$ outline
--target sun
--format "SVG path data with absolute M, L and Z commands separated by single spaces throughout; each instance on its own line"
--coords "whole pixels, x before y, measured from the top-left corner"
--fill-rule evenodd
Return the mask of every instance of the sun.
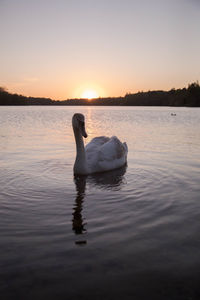
M 83 91 L 81 95 L 81 98 L 88 99 L 92 99 L 97 98 L 99 97 L 99 93 L 98 95 L 97 91 L 91 89 L 87 89 Z
M 81 99 L 86 99 L 90 100 L 98 98 L 105 97 L 106 94 L 104 90 L 100 86 L 93 82 L 87 82 L 89 83 L 80 84 L 76 89 L 74 92 L 74 98 L 78 99 L 83 98 Z

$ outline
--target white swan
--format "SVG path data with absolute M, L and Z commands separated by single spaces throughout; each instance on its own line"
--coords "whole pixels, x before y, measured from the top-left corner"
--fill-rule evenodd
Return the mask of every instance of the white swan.
M 118 138 L 114 136 L 110 138 L 103 136 L 93 138 L 90 143 L 89 143 L 84 147 L 83 137 L 87 138 L 87 134 L 85 130 L 85 119 L 83 114 L 75 113 L 72 119 L 72 124 L 74 132 L 76 144 L 76 159 L 74 165 L 74 174 L 86 175 L 89 174 L 107 171 L 115 169 L 121 167 L 126 164 L 127 160 L 128 147 L 127 147 L 126 143 L 122 143 Z

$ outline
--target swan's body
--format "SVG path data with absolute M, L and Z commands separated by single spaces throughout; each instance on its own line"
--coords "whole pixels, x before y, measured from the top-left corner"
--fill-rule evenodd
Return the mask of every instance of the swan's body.
M 76 143 L 76 158 L 74 166 L 74 174 L 81 174 L 85 175 L 94 173 L 107 171 L 115 169 L 123 166 L 126 164 L 127 160 L 128 147 L 127 147 L 126 143 L 122 143 L 118 138 L 114 136 L 110 138 L 108 137 L 102 136 L 94 138 L 84 148 L 83 137 L 87 137 L 85 130 L 84 116 L 81 114 L 75 114 L 72 119 L 72 124 L 74 132 Z

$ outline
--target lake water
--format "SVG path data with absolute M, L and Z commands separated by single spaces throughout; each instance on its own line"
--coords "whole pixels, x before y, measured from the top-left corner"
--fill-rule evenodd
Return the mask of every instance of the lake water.
M 0 233 L 0 291 L 1 299 L 35 299 L 106 299 L 168 299 L 200 299 L 199 279 L 200 275 L 200 108 L 134 107 L 33 107 L 0 107 Z M 87 143 L 95 136 L 105 135 L 110 136 L 115 135 L 127 142 L 129 150 L 127 167 L 110 172 L 93 176 L 73 178 L 73 165 L 75 157 L 75 143 L 71 123 L 71 118 L 75 112 L 82 112 L 86 117 Z

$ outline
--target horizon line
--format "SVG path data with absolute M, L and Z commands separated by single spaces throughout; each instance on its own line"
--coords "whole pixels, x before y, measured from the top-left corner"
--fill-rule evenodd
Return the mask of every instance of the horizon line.
M 61 101 L 76 100 L 86 100 L 90 102 L 94 100 L 100 99 L 117 98 L 123 98 L 127 96 L 128 95 L 133 95 L 142 93 L 155 92 L 168 92 L 174 90 L 186 89 L 188 87 L 193 84 L 195 84 L 199 85 L 199 81 L 197 79 L 196 81 L 189 83 L 188 83 L 187 87 L 177 88 L 173 88 L 166 90 L 159 89 L 157 90 L 149 90 L 143 91 L 145 90 L 139 90 L 136 92 L 126 92 L 124 96 L 102 96 L 91 98 L 78 97 L 62 99 L 56 99 L 44 96 L 28 96 L 21 94 L 20 94 L 13 92 L 14 93 L 8 91 L 7 87 L 3 86 L 0 86 L 0 91 L 4 91 L 10 94 L 15 95 L 16 95 L 28 98 L 44 99 L 48 99 L 54 101 L 58 101 L 63 102 Z

